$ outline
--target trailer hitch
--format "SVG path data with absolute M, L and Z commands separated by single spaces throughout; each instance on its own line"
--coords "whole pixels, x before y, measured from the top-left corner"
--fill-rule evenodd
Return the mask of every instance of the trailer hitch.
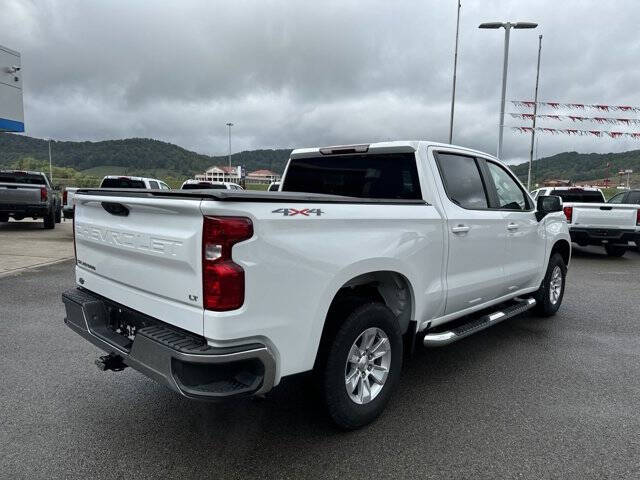
M 122 357 L 111 352 L 109 355 L 102 356 L 95 360 L 95 363 L 99 370 L 104 371 L 121 371 L 128 367 L 123 361 Z

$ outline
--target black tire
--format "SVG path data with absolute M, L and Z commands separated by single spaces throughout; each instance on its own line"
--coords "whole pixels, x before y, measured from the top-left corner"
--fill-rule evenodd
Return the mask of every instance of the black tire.
M 330 343 L 323 358 L 319 362 L 318 373 L 324 401 L 330 417 L 341 429 L 350 430 L 361 427 L 373 421 L 382 413 L 398 381 L 402 365 L 403 349 L 402 335 L 396 316 L 382 303 L 368 303 L 355 308 L 348 314 L 331 339 L 327 339 Z M 354 364 L 347 363 L 352 346 L 366 330 L 371 328 L 377 328 L 387 336 L 390 350 L 387 375 L 381 388 L 368 403 L 360 404 L 350 398 L 345 383 L 348 368 L 355 368 Z M 374 346 L 382 337 L 375 337 Z M 370 377 L 366 375 L 367 383 L 371 382 Z
M 555 253 L 551 257 L 543 280 L 539 289 L 533 294 L 536 301 L 535 311 L 539 316 L 548 317 L 555 315 L 560 307 L 563 299 L 565 289 L 566 281 L 567 268 L 563 259 L 559 253 Z M 551 286 L 552 280 L 556 271 L 557 266 L 560 272 L 561 278 L 560 292 L 555 303 L 551 297 Z
M 605 250 L 608 256 L 615 257 L 621 257 L 625 255 L 627 249 L 625 247 L 610 245 L 605 245 Z
M 52 209 L 51 211 L 47 212 L 47 213 L 43 219 L 43 223 L 44 229 L 54 229 L 55 227 L 55 210 Z
M 55 219 L 55 223 L 61 223 L 62 219 L 62 210 L 60 209 L 59 208 L 56 212 Z

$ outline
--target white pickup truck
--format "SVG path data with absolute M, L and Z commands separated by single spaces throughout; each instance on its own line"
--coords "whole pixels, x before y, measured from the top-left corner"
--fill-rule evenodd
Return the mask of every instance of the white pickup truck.
M 608 256 L 622 257 L 628 249 L 640 246 L 640 207 L 632 204 L 622 204 L 617 201 L 621 196 L 614 197 L 616 201 L 606 203 L 602 191 L 596 188 L 582 187 L 556 187 L 554 188 L 541 188 L 531 193 L 535 198 L 548 195 L 560 196 L 563 201 L 563 210 L 567 220 L 572 241 L 581 246 L 593 245 L 598 246 L 603 246 Z
M 266 393 L 287 376 L 314 369 L 330 417 L 342 428 L 356 428 L 373 420 L 383 409 L 399 378 L 404 353 L 418 343 L 431 347 L 446 345 L 534 307 L 540 315 L 555 315 L 563 299 L 566 272 L 571 253 L 569 236 L 559 197 L 542 197 L 536 205 L 514 175 L 493 157 L 470 149 L 422 141 L 402 141 L 350 146 L 293 150 L 279 192 L 216 190 L 77 190 L 75 218 L 76 288 L 63 294 L 67 326 L 108 353 L 96 362 L 102 370 L 120 370 L 128 365 L 189 398 L 209 400 Z

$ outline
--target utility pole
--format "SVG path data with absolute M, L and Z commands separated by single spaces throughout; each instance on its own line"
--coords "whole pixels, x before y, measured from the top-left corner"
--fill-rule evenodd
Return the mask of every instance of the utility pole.
M 228 166 L 231 167 L 231 127 L 235 125 L 234 124 L 230 122 L 226 123 L 226 124 L 228 128 Z
M 49 163 L 50 177 L 50 181 L 51 185 L 53 185 L 52 170 L 52 164 L 51 145 L 51 139 L 49 139 L 48 142 L 48 149 Z
M 538 23 L 528 22 L 487 22 L 479 25 L 479 28 L 484 29 L 495 29 L 504 28 L 505 32 L 503 62 L 502 86 L 501 95 L 498 140 L 497 154 L 496 155 L 498 159 L 502 159 L 503 134 L 506 92 L 508 65 L 509 46 L 510 32 L 511 28 L 518 29 L 532 29 L 537 27 Z
M 460 16 L 461 2 L 462 1 L 458 0 L 457 4 L 457 16 L 456 29 L 455 42 L 454 57 L 453 76 L 452 95 L 451 104 L 450 119 L 450 123 L 448 143 L 451 144 L 452 142 L 453 129 L 455 100 L 456 86 L 457 66 L 458 52 L 459 30 Z
M 527 190 L 531 192 L 531 174 L 533 158 L 535 135 L 536 130 L 538 89 L 539 85 L 540 62 L 541 60 L 541 44 L 543 36 L 539 34 L 539 44 L 537 62 L 536 78 L 535 87 L 534 100 L 533 119 L 530 152 L 530 156 L 528 169 L 527 186 Z

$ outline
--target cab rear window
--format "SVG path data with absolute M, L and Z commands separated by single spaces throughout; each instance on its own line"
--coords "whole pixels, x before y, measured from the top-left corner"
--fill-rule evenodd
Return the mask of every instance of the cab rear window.
M 281 191 L 330 194 L 363 198 L 382 199 L 421 199 L 421 194 L 417 171 L 415 153 L 395 153 L 389 154 L 336 155 L 291 160 Z
M 207 189 L 226 189 L 226 186 L 223 184 L 214 184 L 206 182 L 201 182 L 203 183 L 191 184 L 185 184 L 180 188 L 184 190 Z
M 143 181 L 126 178 L 107 178 L 102 181 L 101 188 L 135 188 L 146 189 L 145 185 Z
M 41 185 L 45 185 L 45 178 L 41 175 L 31 174 L 18 172 L 12 173 L 2 172 L 0 175 L 0 183 L 15 183 L 24 184 Z
M 592 191 L 577 189 L 573 189 L 569 190 L 552 190 L 550 194 L 561 197 L 563 202 L 584 203 L 604 203 L 605 200 L 601 192 L 597 191 Z

